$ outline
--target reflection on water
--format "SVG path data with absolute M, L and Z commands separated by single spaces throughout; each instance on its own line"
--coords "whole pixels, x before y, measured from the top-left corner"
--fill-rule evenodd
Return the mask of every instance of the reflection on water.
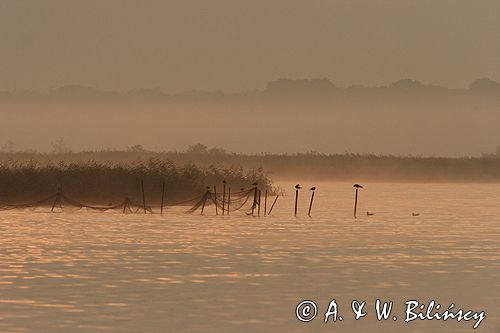
M 374 331 L 383 332 L 463 332 L 471 330 L 472 324 L 451 322 L 376 323 L 371 304 L 376 298 L 395 301 L 395 313 L 403 318 L 405 300 L 416 299 L 426 302 L 433 299 L 446 306 L 453 302 L 463 308 L 486 311 L 487 318 L 479 328 L 485 332 L 498 332 L 500 325 L 500 185 L 462 185 L 366 184 L 360 195 L 357 221 L 352 218 L 353 191 L 350 183 L 333 183 L 318 185 L 312 219 L 306 217 L 309 191 L 301 191 L 299 217 L 293 218 L 293 194 L 280 199 L 271 217 L 255 218 L 246 216 L 214 217 L 209 210 L 205 216 L 183 214 L 180 208 L 167 210 L 166 215 L 123 215 L 115 213 L 71 212 L 56 213 L 21 211 L 0 212 L 0 332 L 312 332 L 336 330 L 346 332 Z M 321 317 L 309 324 L 299 323 L 294 316 L 295 306 L 303 299 L 315 299 L 322 312 L 334 297 L 346 319 L 341 323 L 321 324 Z M 349 306 L 352 299 L 369 301 L 369 317 L 355 322 Z M 366 216 L 365 211 L 376 212 L 374 216 Z M 294 188 L 289 184 L 283 184 L 282 188 Z M 411 216 L 412 211 L 420 213 L 418 217 Z

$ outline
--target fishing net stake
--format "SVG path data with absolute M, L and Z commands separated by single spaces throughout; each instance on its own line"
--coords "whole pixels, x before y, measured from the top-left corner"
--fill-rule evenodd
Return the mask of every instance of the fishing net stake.
M 226 215 L 225 214 L 225 203 L 226 187 L 226 182 L 224 179 L 223 184 L 223 188 L 222 205 L 222 216 Z
M 295 203 L 294 212 L 294 216 L 297 217 L 297 213 L 298 203 L 299 190 L 297 189 L 296 188 Z
M 201 215 L 203 215 L 204 210 L 206 202 L 208 198 L 208 195 L 211 193 L 207 190 L 204 196 L 201 210 Z
M 252 216 L 254 216 L 254 212 L 256 205 L 257 196 L 257 192 L 258 190 L 256 185 L 254 188 L 254 196 L 252 206 L 252 213 L 251 211 Z
M 277 201 L 279 196 L 277 195 L 268 213 L 268 215 L 270 215 Z
M 57 203 L 62 210 L 61 195 L 61 186 L 59 185 L 58 184 L 56 196 L 51 209 L 51 212 L 53 212 L 55 208 L 55 207 Z
M 265 190 L 264 201 L 264 216 L 268 215 L 267 214 L 267 202 L 268 192 L 269 191 Z
M 142 193 L 142 197 L 144 213 L 145 215 L 147 212 L 146 207 L 145 194 L 144 187 L 144 183 L 142 179 L 141 180 L 141 185 Z
M 230 209 L 230 205 L 231 191 L 231 187 L 229 187 L 228 190 L 228 194 L 227 209 L 227 214 L 229 217 Z
M 259 190 L 258 193 L 258 215 L 260 218 L 261 206 L 261 190 Z
M 308 216 L 311 217 L 311 212 L 314 198 L 315 192 L 315 190 L 312 190 L 312 192 L 309 208 L 308 212 Z
M 161 202 L 161 206 L 160 211 L 162 217 L 163 215 L 164 200 L 165 192 L 165 183 L 163 180 L 162 185 L 162 193 Z
M 124 201 L 123 210 L 124 215 L 128 209 L 129 212 L 132 212 L 131 207 L 131 202 L 129 198 L 130 197 L 126 197 Z
M 217 198 L 216 186 L 214 184 L 214 199 L 215 209 L 216 215 L 218 215 L 218 211 Z
M 356 220 L 357 216 L 357 211 L 358 195 L 358 191 L 361 187 L 362 188 L 364 187 L 358 184 L 354 184 L 353 186 L 355 189 L 355 195 L 354 212 L 354 217 Z

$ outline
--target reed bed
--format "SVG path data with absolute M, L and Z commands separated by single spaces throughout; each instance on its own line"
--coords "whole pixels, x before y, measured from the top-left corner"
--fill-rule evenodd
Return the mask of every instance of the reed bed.
M 8 160 L 0 163 L 0 202 L 15 203 L 22 203 L 36 200 L 54 194 L 59 186 L 67 196 L 92 204 L 106 204 L 119 202 L 126 197 L 138 202 L 142 201 L 141 181 L 143 181 L 147 200 L 149 204 L 159 204 L 161 200 L 163 181 L 166 189 L 165 203 L 169 204 L 203 195 L 209 185 L 211 189 L 215 185 L 221 187 L 224 179 L 233 189 L 250 188 L 253 182 L 258 182 L 261 188 L 271 189 L 271 182 L 261 169 L 245 171 L 240 167 L 225 168 L 212 166 L 206 167 L 200 167 L 190 164 L 179 166 L 169 161 L 154 159 L 121 164 L 90 161 L 86 162 L 72 162 L 60 161 L 56 162 L 24 161 Z

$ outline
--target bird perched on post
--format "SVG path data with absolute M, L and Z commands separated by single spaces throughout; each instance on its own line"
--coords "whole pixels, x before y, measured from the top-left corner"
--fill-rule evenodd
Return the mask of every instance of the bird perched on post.
M 294 216 L 297 217 L 298 201 L 299 191 L 302 187 L 301 188 L 300 184 L 296 184 L 295 187 L 295 203 L 294 212 Z
M 357 210 L 358 194 L 358 190 L 364 187 L 358 184 L 356 182 L 353 186 L 354 189 L 355 187 L 355 195 L 354 212 L 354 218 L 358 217 L 357 216 Z
M 250 185 L 254 186 L 257 186 L 258 184 L 258 182 L 255 182 Z
M 316 187 L 311 187 L 310 189 L 311 191 L 315 191 L 316 189 Z

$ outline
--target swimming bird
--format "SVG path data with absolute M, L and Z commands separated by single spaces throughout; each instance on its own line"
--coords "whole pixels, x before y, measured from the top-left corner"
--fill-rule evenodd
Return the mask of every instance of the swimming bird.
M 366 213 L 367 216 L 372 216 L 376 214 L 368 211 Z
M 356 183 L 356 184 L 353 185 L 354 188 L 362 188 L 364 187 L 360 185 Z
M 302 187 L 301 188 L 300 184 L 296 184 L 295 187 L 295 189 L 301 189 Z
M 412 216 L 416 216 L 415 217 L 420 215 L 420 213 L 416 213 L 414 212 L 413 211 Z
M 316 189 L 316 187 L 311 187 L 310 189 L 311 191 L 315 191 Z

